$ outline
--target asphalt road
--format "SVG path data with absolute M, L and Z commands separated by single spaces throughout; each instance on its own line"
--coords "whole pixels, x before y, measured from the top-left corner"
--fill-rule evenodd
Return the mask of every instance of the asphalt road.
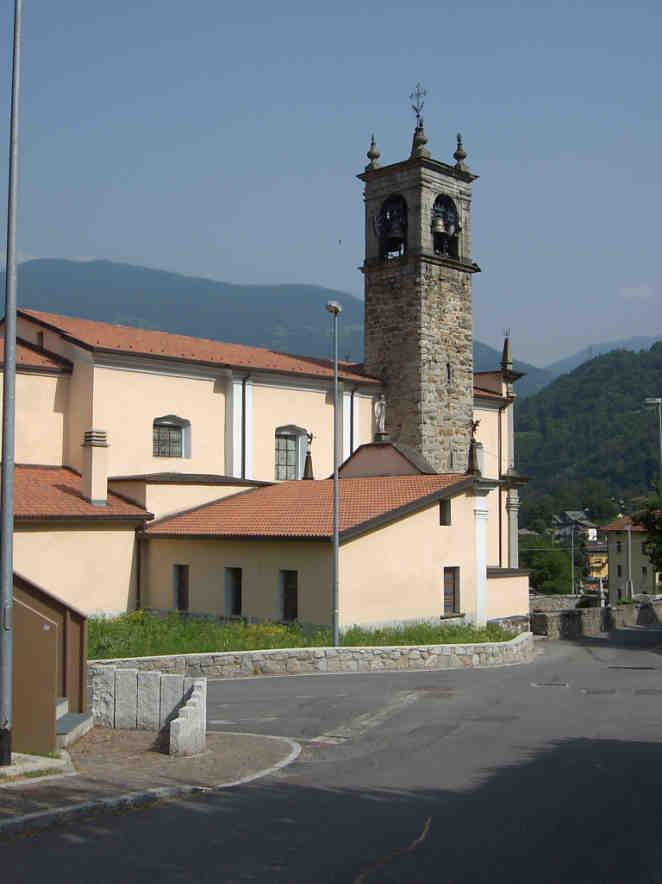
M 210 683 L 208 703 L 209 728 L 284 735 L 300 740 L 305 750 L 299 760 L 276 776 L 216 794 L 118 815 L 100 817 L 0 845 L 0 882 L 44 882 L 228 882 L 530 882 L 662 882 L 662 632 L 623 630 L 611 640 L 540 644 L 537 660 L 532 665 L 490 670 L 274 678 Z

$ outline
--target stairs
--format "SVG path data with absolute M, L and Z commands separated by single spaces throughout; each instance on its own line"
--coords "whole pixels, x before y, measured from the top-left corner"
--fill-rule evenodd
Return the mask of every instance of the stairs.
M 91 712 L 83 713 L 70 713 L 67 698 L 58 698 L 56 702 L 56 745 L 59 750 L 71 745 L 87 733 L 93 726 L 93 716 Z

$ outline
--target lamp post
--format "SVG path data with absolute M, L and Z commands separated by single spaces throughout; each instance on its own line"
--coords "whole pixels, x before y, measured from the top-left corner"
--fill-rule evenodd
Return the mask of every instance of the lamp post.
M 658 490 L 661 495 L 662 493 L 662 398 L 658 397 L 647 397 L 644 404 L 657 406 L 658 416 L 658 429 L 659 441 L 660 463 L 660 484 Z
M 13 523 L 14 501 L 14 446 L 16 351 L 16 298 L 17 276 L 16 243 L 16 211 L 18 184 L 18 156 L 20 73 L 20 57 L 22 0 L 15 0 L 11 97 L 8 196 L 7 226 L 6 279 L 4 341 L 5 359 L 3 389 L 2 448 L 0 515 L 0 766 L 11 765 L 13 652 L 12 614 L 13 610 Z
M 337 647 L 339 643 L 339 477 L 338 473 L 339 465 L 339 414 L 338 391 L 338 322 L 342 307 L 338 302 L 330 301 L 326 305 L 326 310 L 332 315 L 333 345 L 333 417 L 334 421 L 333 442 L 333 544 L 332 567 L 332 624 L 333 646 Z

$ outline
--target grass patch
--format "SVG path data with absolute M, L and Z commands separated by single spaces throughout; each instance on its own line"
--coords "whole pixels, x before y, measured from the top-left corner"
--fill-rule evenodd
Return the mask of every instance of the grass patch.
M 102 659 L 192 653 L 255 650 L 298 647 L 319 647 L 332 645 L 331 631 L 297 624 L 226 622 L 210 619 L 187 618 L 174 613 L 161 617 L 141 612 L 135 612 L 112 619 L 90 618 L 89 623 L 89 659 Z M 345 632 L 340 639 L 343 646 L 436 644 L 505 641 L 513 637 L 513 633 L 494 626 L 478 630 L 468 626 L 416 624 L 408 626 L 371 630 L 355 627 Z

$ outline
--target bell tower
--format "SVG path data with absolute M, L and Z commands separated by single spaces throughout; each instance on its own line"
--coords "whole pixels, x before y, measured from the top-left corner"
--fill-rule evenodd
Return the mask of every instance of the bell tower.
M 395 441 L 414 447 L 440 472 L 462 472 L 466 471 L 473 416 L 473 362 L 471 276 L 480 269 L 471 258 L 471 183 L 478 177 L 469 171 L 460 134 L 451 165 L 433 159 L 426 145 L 422 114 L 424 92 L 419 86 L 413 96 L 416 125 L 409 159 L 381 167 L 374 136 L 367 155 L 369 162 L 359 179 L 364 182 L 365 218 L 365 320 L 364 363 L 366 372 L 383 380 L 388 405 L 386 430 Z

